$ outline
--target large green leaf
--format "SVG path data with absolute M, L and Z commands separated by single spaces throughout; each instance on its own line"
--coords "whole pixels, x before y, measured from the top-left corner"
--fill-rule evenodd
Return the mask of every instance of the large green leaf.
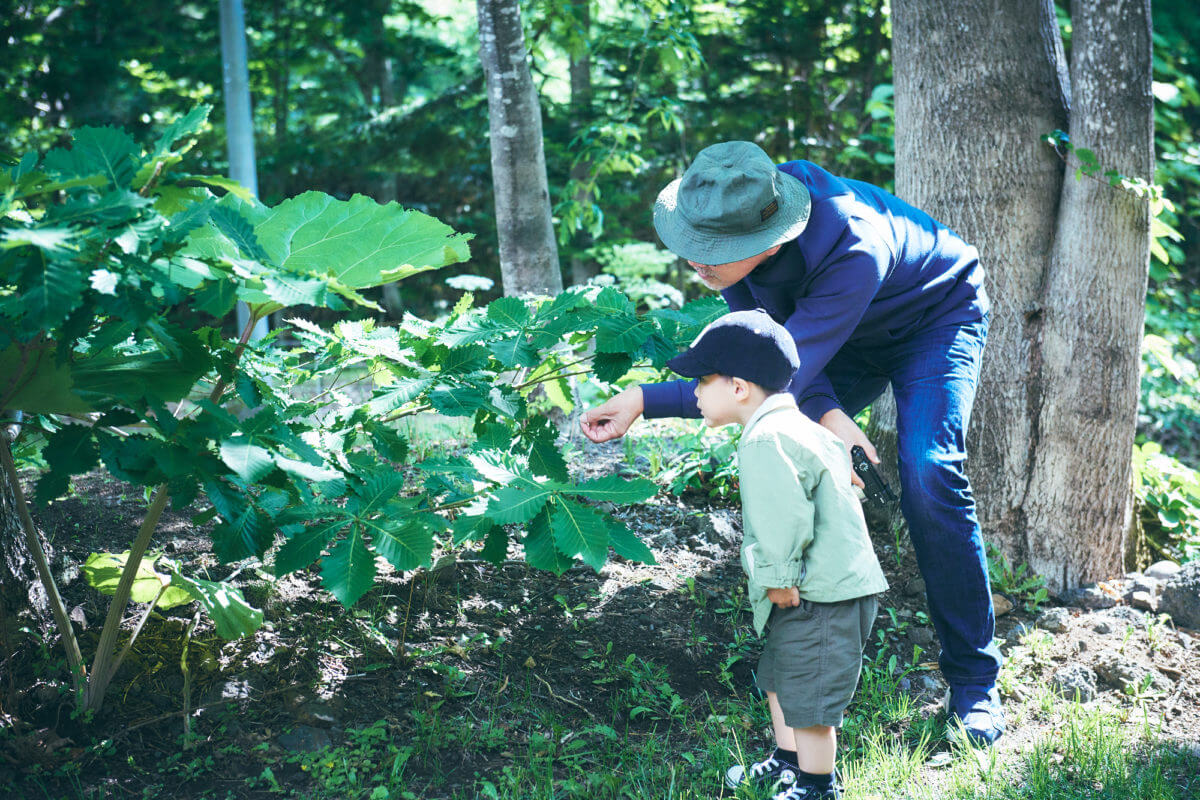
M 359 194 L 343 202 L 321 192 L 307 192 L 278 204 L 256 229 L 259 240 L 275 262 L 288 271 L 332 277 L 351 288 L 363 289 L 399 280 L 420 272 L 467 260 L 469 235 L 456 234 L 449 226 L 427 215 L 390 203 L 384 205 Z
M 275 466 L 275 461 L 270 451 L 256 443 L 254 437 L 239 435 L 221 442 L 219 450 L 220 455 L 225 464 L 247 482 L 255 482 L 270 472 Z
M 350 607 L 373 586 L 376 573 L 375 555 L 366 545 L 359 530 L 355 526 L 350 529 L 346 538 L 335 544 L 330 550 L 329 555 L 322 559 L 321 575 L 324 586 L 332 594 L 346 607 Z
M 574 494 L 580 494 L 598 502 L 605 501 L 620 504 L 640 503 L 649 499 L 657 493 L 658 487 L 653 481 L 643 478 L 627 480 L 615 475 L 608 475 L 603 477 L 583 482 L 566 490 Z
M 173 585 L 172 577 L 156 572 L 156 558 L 143 557 L 137 567 L 131 591 L 131 599 L 136 602 L 145 603 L 153 602 L 162 593 L 155 606 L 159 608 L 168 609 L 190 602 L 192 598 L 186 591 Z M 119 554 L 104 552 L 90 554 L 83 568 L 84 575 L 89 584 L 103 594 L 111 596 L 115 594 L 121 576 L 127 564 L 131 552 L 127 550 Z
M 487 506 L 487 516 L 496 522 L 502 524 L 512 524 L 526 522 L 534 517 L 555 493 L 554 484 L 540 484 L 528 478 L 520 477 L 510 484 L 496 491 Z
M 523 546 L 526 560 L 531 566 L 560 575 L 573 565 L 574 560 L 560 552 L 555 545 L 550 519 L 550 508 L 545 508 L 529 523 L 523 541 Z
M 612 547 L 617 554 L 627 559 L 646 564 L 657 564 L 656 560 L 648 546 L 623 524 L 613 521 L 609 521 L 609 534 Z
M 56 177 L 67 179 L 102 174 L 115 188 L 129 187 L 137 168 L 139 148 L 130 135 L 119 129 L 111 127 L 89 127 L 85 126 L 75 132 L 71 150 L 56 149 L 49 152 L 44 161 L 45 170 Z
M 602 515 L 593 509 L 570 500 L 563 499 L 556 503 L 551 512 L 551 523 L 555 544 L 563 554 L 577 556 L 598 572 L 607 559 L 609 544 L 608 522 Z
M 430 524 L 429 515 L 407 515 L 400 519 L 389 519 L 385 517 L 365 521 L 364 526 L 371 535 L 373 548 L 399 570 L 410 570 L 429 565 L 434 545 L 433 529 Z
M 65 493 L 69 485 L 69 476 L 86 472 L 97 464 L 99 457 L 98 447 L 92 435 L 92 428 L 79 425 L 66 425 L 51 435 L 42 454 L 50 469 L 38 481 L 36 499 L 37 504 L 46 504 Z
M 172 573 L 171 582 L 172 588 L 181 588 L 201 604 L 214 623 L 219 637 L 229 640 L 252 634 L 262 626 L 263 613 L 246 602 L 240 590 L 226 583 L 211 581 L 185 576 L 176 570 Z
M 287 542 L 279 549 L 274 562 L 274 572 L 278 577 L 307 567 L 317 560 L 323 550 L 335 534 L 345 526 L 349 520 L 346 516 L 303 528 L 291 534 Z
M 20 346 L 14 344 L 0 351 L 0 391 L 0 409 L 21 410 L 32 413 L 82 414 L 91 411 L 92 407 L 74 392 L 70 367 L 60 364 L 53 347 L 38 351 L 29 345 L 28 353 L 23 355 Z

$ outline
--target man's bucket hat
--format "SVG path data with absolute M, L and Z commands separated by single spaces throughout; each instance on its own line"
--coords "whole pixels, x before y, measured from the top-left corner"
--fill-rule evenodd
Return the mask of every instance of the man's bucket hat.
M 686 377 L 700 377 L 711 374 L 742 378 L 757 384 L 772 393 L 786 389 L 800 363 L 795 343 L 788 331 L 761 309 L 732 312 L 724 315 L 706 327 L 687 350 L 666 363 L 667 367 Z
M 654 207 L 653 220 L 658 235 L 667 248 L 683 259 L 706 265 L 715 265 L 738 261 L 758 254 L 797 237 L 806 227 L 811 206 L 808 190 L 800 180 L 777 169 L 770 157 L 755 143 L 744 141 L 730 141 L 713 145 L 702 150 L 680 178 L 670 183 L 659 195 Z

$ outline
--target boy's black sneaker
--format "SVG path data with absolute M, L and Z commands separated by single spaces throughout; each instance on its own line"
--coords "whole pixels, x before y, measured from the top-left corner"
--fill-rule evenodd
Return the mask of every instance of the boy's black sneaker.
M 836 783 L 831 789 L 822 790 L 806 784 L 794 784 L 773 796 L 772 800 L 841 800 L 842 794 Z
M 772 754 L 765 760 L 751 764 L 748 769 L 740 764 L 734 765 L 727 770 L 725 777 L 727 787 L 732 788 L 748 784 L 782 790 L 792 786 L 797 778 L 798 767 L 776 759 Z

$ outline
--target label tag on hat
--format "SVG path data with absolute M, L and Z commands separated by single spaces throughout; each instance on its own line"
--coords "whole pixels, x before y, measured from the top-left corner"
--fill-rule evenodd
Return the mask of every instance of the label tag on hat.
M 765 221 L 775 214 L 779 209 L 779 204 L 777 199 L 773 199 L 768 205 L 761 209 L 760 214 L 761 221 Z

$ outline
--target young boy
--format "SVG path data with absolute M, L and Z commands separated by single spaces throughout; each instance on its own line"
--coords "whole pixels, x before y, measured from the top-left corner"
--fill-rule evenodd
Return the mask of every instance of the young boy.
M 740 559 L 747 574 L 756 630 L 769 630 L 756 679 L 768 697 L 776 744 L 775 753 L 747 768 L 737 764 L 727 771 L 726 782 L 731 788 L 747 782 L 773 788 L 775 800 L 824 800 L 842 795 L 834 774 L 837 728 L 857 686 L 863 649 L 878 609 L 875 595 L 888 587 L 872 548 L 859 501 L 852 488 L 850 459 L 844 446 L 834 435 L 802 414 L 786 389 L 800 362 L 790 333 L 761 310 L 729 313 L 708 326 L 686 351 L 667 364 L 682 376 L 699 378 L 695 393 L 700 411 L 709 427 L 739 422 L 744 428 L 738 450 L 744 536 Z

